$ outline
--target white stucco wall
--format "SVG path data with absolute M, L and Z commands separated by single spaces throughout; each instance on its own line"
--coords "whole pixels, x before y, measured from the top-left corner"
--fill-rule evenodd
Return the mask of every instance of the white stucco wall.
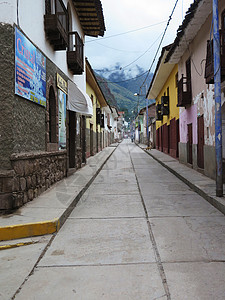
M 212 23 L 212 15 L 211 13 L 201 28 L 194 39 L 190 44 L 179 62 L 178 66 L 178 70 L 179 78 L 180 79 L 182 75 L 186 76 L 186 68 L 185 64 L 187 59 L 190 57 L 191 59 L 191 74 L 192 96 L 192 105 L 197 108 L 196 116 L 192 114 L 192 119 L 204 114 L 204 141 L 206 145 L 211 146 L 215 146 L 215 116 L 214 85 L 207 85 L 204 78 L 205 72 L 205 63 L 207 46 L 207 42 L 210 38 L 211 27 Z M 191 108 L 180 108 L 180 132 L 182 132 L 182 127 L 183 121 L 182 117 L 183 115 L 186 119 L 186 115 Z M 197 122 L 193 122 L 193 136 L 194 137 L 193 143 L 197 143 L 198 138 L 197 135 Z M 219 15 L 221 16 L 222 11 L 225 9 L 225 4 L 223 1 L 219 1 Z M 187 126 L 185 126 L 185 132 L 183 132 L 183 136 L 187 135 Z M 219 26 L 222 24 L 220 19 Z M 211 33 L 211 39 L 214 37 Z
M 13 25 L 16 24 L 27 36 L 32 42 L 36 46 L 53 62 L 72 80 L 84 91 L 86 90 L 86 83 L 85 72 L 81 75 L 74 76 L 69 70 L 67 66 L 66 50 L 62 51 L 55 51 L 45 37 L 44 24 L 45 5 L 45 1 L 41 0 L 32 1 L 30 0 L 22 0 L 18 1 L 18 19 L 17 16 L 17 0 L 8 0 L 6 1 L 0 1 L 0 22 L 9 24 Z M 82 39 L 84 41 L 84 34 L 79 22 L 76 12 L 74 8 L 71 0 L 63 0 L 66 8 L 69 1 L 71 7 L 72 15 L 72 21 L 73 31 L 77 31 Z

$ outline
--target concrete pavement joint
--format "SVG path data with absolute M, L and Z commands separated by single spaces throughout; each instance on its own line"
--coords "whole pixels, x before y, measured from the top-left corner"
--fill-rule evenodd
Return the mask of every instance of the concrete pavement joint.
M 34 236 L 39 236 L 49 234 L 56 232 L 60 229 L 75 207 L 82 196 L 93 182 L 94 180 L 102 169 L 105 164 L 115 151 L 117 147 L 115 147 L 108 157 L 107 157 L 93 176 L 87 183 L 85 187 L 78 193 L 70 205 L 66 209 L 62 215 L 58 218 L 51 220 L 40 222 L 20 224 L 9 226 L 0 227 L 0 241 L 3 241 L 16 239 Z
M 69 207 L 66 210 L 60 218 L 60 228 L 62 227 L 66 220 L 70 215 L 73 210 L 76 206 L 80 199 L 90 186 L 93 182 L 104 166 L 109 159 L 115 151 L 117 149 L 117 145 L 114 150 L 111 153 L 105 160 L 103 163 L 96 172 L 86 185 L 80 192 L 76 197 Z
M 115 266 L 122 266 L 139 265 L 154 265 L 157 263 L 155 262 L 135 262 L 133 263 L 118 263 L 112 264 L 108 263 L 104 264 L 105 263 L 93 264 L 76 264 L 58 265 L 51 265 L 41 266 L 37 266 L 38 269 L 45 268 L 59 268 L 80 267 L 98 267 Z
M 142 195 L 138 179 L 136 175 L 135 169 L 134 167 L 133 160 L 131 156 L 129 146 L 128 149 L 131 159 L 131 161 L 135 175 L 139 191 L 143 207 L 145 212 L 148 229 L 150 238 L 153 248 L 157 265 L 162 282 L 167 298 L 167 300 L 171 300 L 171 297 L 164 269 L 162 263 L 161 259 L 157 246 L 152 229 L 151 223 L 150 223 L 148 214 L 146 206 Z
M 11 299 L 14 300 L 16 296 L 21 290 L 23 286 L 29 278 L 29 277 L 33 275 L 35 270 L 36 269 L 38 264 L 41 260 L 45 254 L 52 243 L 57 234 L 57 233 L 61 227 L 62 227 L 66 220 L 69 216 L 72 211 L 75 207 L 81 197 L 85 192 L 97 176 L 105 164 L 114 152 L 115 151 L 117 147 L 115 147 L 115 148 L 112 152 L 103 163 L 92 178 L 82 190 L 78 195 L 79 195 L 79 199 L 75 198 L 75 199 L 72 203 L 71 207 L 68 208 L 65 212 L 59 219 L 57 224 L 58 224 L 56 232 L 54 232 L 52 237 L 46 246 L 43 250 L 33 268 L 31 271 L 20 286 L 16 291 L 12 297 Z M 74 205 L 75 201 L 77 203 Z M 61 221 L 61 223 L 58 222 Z
M 46 246 L 43 250 L 34 266 L 31 271 L 20 286 L 16 291 L 12 297 L 11 299 L 14 300 L 16 296 L 21 290 L 23 286 L 29 278 L 32 274 L 33 275 L 35 269 L 42 258 L 45 254 L 48 249 L 52 243 L 57 233 L 57 232 L 53 234 L 53 235 Z
M 117 220 L 126 219 L 145 219 L 145 216 L 141 217 L 129 217 L 123 216 L 125 217 L 121 216 L 123 217 L 105 217 L 107 218 L 99 217 L 95 217 L 91 218 L 93 217 L 87 218 L 89 217 L 84 218 L 86 217 L 82 218 L 81 216 L 81 218 L 75 217 L 68 217 L 68 219 L 72 220 L 76 219 L 77 220 L 114 220 L 119 219 Z
M 187 185 L 194 191 L 201 196 L 217 209 L 225 215 L 225 205 L 222 204 L 216 199 L 206 193 L 194 184 L 192 183 L 183 176 L 171 168 L 163 162 L 157 158 L 147 150 L 146 150 L 142 148 L 138 145 L 139 148 L 141 149 L 168 170 L 174 175 L 182 181 Z

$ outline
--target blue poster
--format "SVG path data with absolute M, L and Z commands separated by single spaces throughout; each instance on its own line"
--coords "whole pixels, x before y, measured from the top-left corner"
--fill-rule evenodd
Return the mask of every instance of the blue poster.
M 16 94 L 31 101 L 46 107 L 46 58 L 15 26 L 15 94 Z
M 59 125 L 59 149 L 66 149 L 66 94 L 64 93 L 59 89 L 58 90 L 58 101 Z

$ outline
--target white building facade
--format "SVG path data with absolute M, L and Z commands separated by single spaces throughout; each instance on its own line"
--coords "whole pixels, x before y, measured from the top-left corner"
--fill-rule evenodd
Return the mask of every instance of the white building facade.
M 69 169 L 76 169 L 78 160 L 85 160 L 85 129 L 85 116 L 91 116 L 93 112 L 92 103 L 86 92 L 85 59 L 85 35 L 97 37 L 104 34 L 105 28 L 102 8 L 100 0 L 94 1 L 82 1 L 91 7 L 94 17 L 90 18 L 90 14 L 84 6 L 80 5 L 80 1 L 65 0 L 25 1 L 8 0 L 1 3 L 0 20 L 1 50 L 3 54 L 1 61 L 0 79 L 2 84 L 2 93 L 1 102 L 2 112 L 0 120 L 0 142 L 2 146 L 0 150 L 0 176 L 4 182 L 5 187 L 0 190 L 0 209 L 9 209 L 18 207 L 31 200 L 47 189 L 50 185 L 66 176 Z

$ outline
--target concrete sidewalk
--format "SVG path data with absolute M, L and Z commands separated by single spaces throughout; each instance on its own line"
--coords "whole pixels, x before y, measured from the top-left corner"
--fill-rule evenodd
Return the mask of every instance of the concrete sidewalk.
M 150 150 L 146 150 L 147 145 L 141 144 L 136 144 L 163 166 L 180 179 L 205 199 L 211 204 L 224 214 L 225 214 L 225 197 L 216 197 L 216 185 L 215 181 L 193 169 L 179 162 L 179 161 L 164 153 L 155 149 Z M 224 192 L 225 190 L 225 184 L 224 186 Z
M 81 197 L 93 181 L 116 148 L 118 144 L 113 144 L 109 147 L 105 148 L 94 156 L 87 159 L 87 164 L 72 175 L 58 182 L 41 195 L 14 212 L 12 214 L 0 216 L 0 241 L 3 241 L 28 237 L 49 234 L 56 232 L 63 224 Z

